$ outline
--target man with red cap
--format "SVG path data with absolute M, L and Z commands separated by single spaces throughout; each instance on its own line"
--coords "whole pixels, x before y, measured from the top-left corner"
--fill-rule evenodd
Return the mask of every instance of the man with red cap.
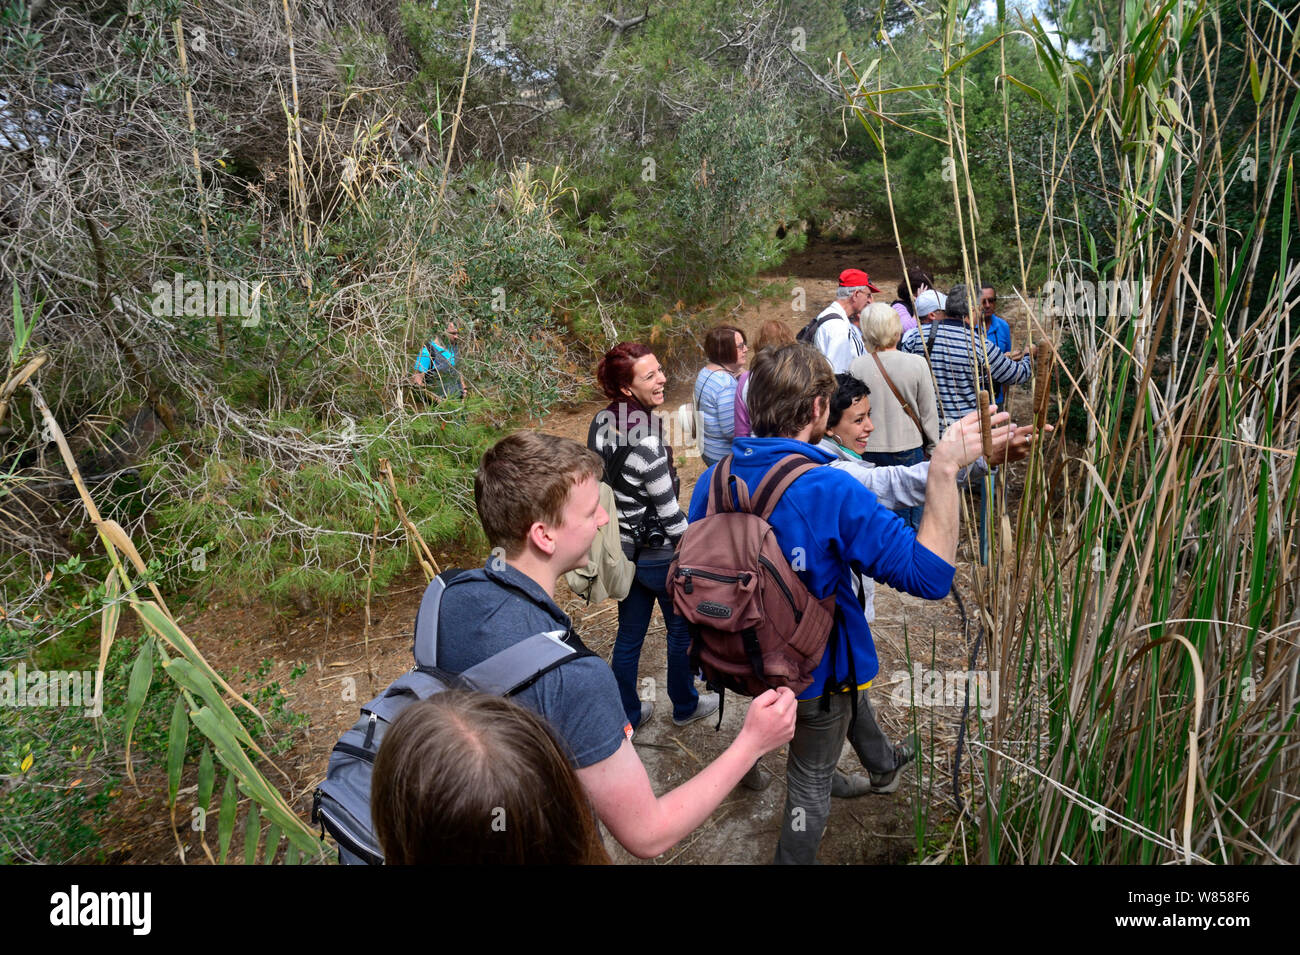
M 867 272 L 857 269 L 847 269 L 840 273 L 836 300 L 815 319 L 813 343 L 830 362 L 835 374 L 847 372 L 854 359 L 865 353 L 865 347 L 857 324 L 858 314 L 872 302 L 872 293 L 881 291 L 871 283 Z

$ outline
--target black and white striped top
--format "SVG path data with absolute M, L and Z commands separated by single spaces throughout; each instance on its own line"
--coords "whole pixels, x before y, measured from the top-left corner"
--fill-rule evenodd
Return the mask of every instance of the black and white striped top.
M 678 490 L 675 472 L 670 463 L 671 447 L 663 441 L 660 419 L 635 405 L 616 403 L 601 412 L 593 424 L 594 448 L 608 463 L 623 442 L 632 444 L 620 471 L 627 488 L 614 484 L 618 514 L 620 537 L 625 552 L 631 557 L 636 545 L 635 535 L 649 503 L 652 511 L 648 542 L 662 541 L 665 549 L 670 549 L 685 532 L 688 521 L 678 502 Z

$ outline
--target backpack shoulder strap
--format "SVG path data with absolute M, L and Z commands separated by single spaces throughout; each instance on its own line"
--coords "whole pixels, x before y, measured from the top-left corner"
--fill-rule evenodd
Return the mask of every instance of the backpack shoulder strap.
M 416 664 L 436 668 L 437 662 L 438 627 L 441 600 L 449 581 L 439 574 L 429 584 L 421 600 L 415 622 L 415 634 L 413 652 Z
M 565 642 L 566 630 L 556 630 L 534 634 L 460 673 L 460 681 L 486 692 L 502 695 L 510 695 L 524 689 L 544 673 L 570 659 L 590 655 L 590 651 L 576 648 Z M 435 577 L 426 590 L 417 614 L 414 654 L 418 668 L 437 668 L 438 623 L 442 598 L 447 588 L 461 575 L 472 572 L 461 571 Z
M 391 724 L 411 702 L 425 700 L 440 692 L 457 687 L 457 681 L 448 675 L 417 668 L 395 679 L 379 696 L 360 708 L 363 713 L 370 714 Z
M 801 331 L 797 337 L 798 339 L 807 343 L 814 343 L 816 335 L 824 324 L 833 319 L 841 317 L 836 311 L 830 310 L 811 319 Z
M 731 474 L 732 455 L 728 455 L 715 466 L 711 480 L 707 515 L 736 511 L 730 491 L 733 481 L 736 488 L 736 495 L 741 512 L 749 512 L 751 503 L 747 485 L 740 477 Z
M 528 687 L 545 673 L 572 659 L 594 655 L 587 651 L 575 649 L 564 641 L 565 631 L 557 630 L 535 634 L 503 650 L 463 672 L 460 677 L 474 688 L 486 693 L 507 696 L 513 695 Z
M 768 521 L 772 512 L 786 490 L 797 478 L 820 465 L 804 456 L 793 454 L 780 459 L 768 472 L 760 483 L 754 495 L 750 512 Z
M 829 310 L 815 320 L 816 323 L 813 329 L 813 333 L 814 337 L 824 325 L 833 320 L 843 318 L 839 313 L 833 310 Z
M 634 448 L 628 441 L 621 441 L 611 458 L 607 459 L 605 467 L 605 473 L 606 483 L 630 497 L 637 499 L 641 497 L 637 488 L 632 485 L 622 473 L 627 460 Z
M 643 499 L 638 489 L 629 483 L 622 473 L 627 459 L 634 449 L 633 445 L 611 420 L 612 416 L 607 409 L 595 414 L 589 427 L 586 447 L 600 455 L 604 464 L 604 482 L 634 500 Z M 602 434 L 603 438 L 598 448 L 597 435 Z M 614 449 L 611 453 L 608 449 L 613 438 Z

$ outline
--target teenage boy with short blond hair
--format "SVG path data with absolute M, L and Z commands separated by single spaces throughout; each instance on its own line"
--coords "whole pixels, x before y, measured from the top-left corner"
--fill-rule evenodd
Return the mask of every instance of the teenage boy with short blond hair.
M 598 481 L 603 469 L 600 458 L 572 440 L 531 432 L 520 432 L 501 440 L 484 455 L 475 480 L 476 508 L 493 553 L 483 568 L 457 575 L 442 597 L 438 666 L 458 673 L 536 632 L 558 630 L 569 632 L 568 642 L 581 646 L 568 617 L 554 602 L 555 581 L 567 571 L 582 566 L 598 529 L 610 520 L 599 504 Z M 760 756 L 785 744 L 794 733 L 794 697 L 789 690 L 769 691 L 752 701 L 741 732 L 731 746 L 694 778 L 658 798 L 636 753 L 613 673 L 602 659 L 592 656 L 575 659 L 547 672 L 513 699 L 547 719 L 567 748 L 596 812 L 614 837 L 632 853 L 645 859 L 661 854 L 705 820 Z

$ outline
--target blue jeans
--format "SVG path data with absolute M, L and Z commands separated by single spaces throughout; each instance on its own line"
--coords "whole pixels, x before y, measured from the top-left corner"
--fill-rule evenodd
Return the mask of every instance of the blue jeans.
M 924 461 L 924 456 L 921 446 L 910 450 L 894 452 L 875 452 L 867 451 L 862 454 L 862 459 L 880 467 L 913 465 Z M 923 505 L 895 508 L 894 512 L 902 518 L 915 533 L 919 528 L 923 512 Z
M 618 605 L 618 630 L 611 661 L 611 668 L 615 676 L 626 715 L 635 729 L 640 720 L 641 704 L 638 692 L 638 671 L 640 654 L 656 600 L 665 619 L 667 642 L 668 694 L 673 703 L 673 718 L 684 719 L 694 713 L 699 700 L 688 658 L 691 637 L 685 619 L 675 613 L 666 589 L 668 561 L 638 564 L 630 592 Z

